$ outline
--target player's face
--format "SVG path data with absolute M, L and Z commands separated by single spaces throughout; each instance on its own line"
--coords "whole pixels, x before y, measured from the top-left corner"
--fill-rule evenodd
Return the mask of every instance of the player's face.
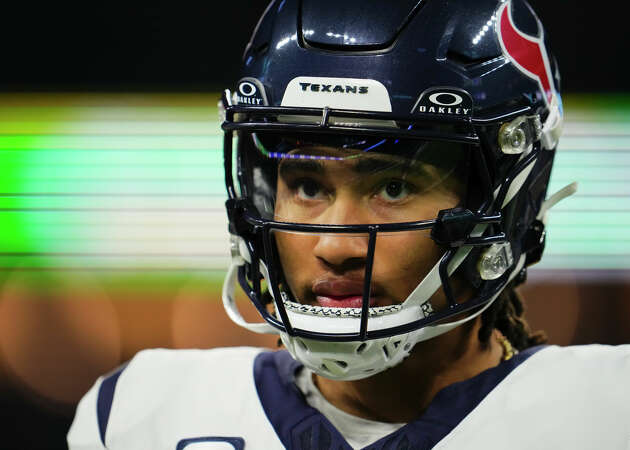
M 308 156 L 316 154 L 319 159 L 285 159 L 279 163 L 275 215 L 275 219 L 287 222 L 317 224 L 366 224 L 411 222 L 435 218 L 440 210 L 455 207 L 461 199 L 461 183 L 456 180 L 454 169 L 446 170 L 426 162 L 382 154 L 360 154 L 357 158 L 348 157 L 348 152 L 321 147 L 316 149 L 309 149 Z M 324 234 L 275 232 L 275 238 L 286 281 L 295 298 L 302 303 L 327 307 L 361 307 L 368 248 L 368 235 Z M 379 233 L 376 241 L 370 300 L 371 306 L 386 306 L 403 302 L 441 256 L 442 252 L 430 238 L 430 230 L 406 232 Z

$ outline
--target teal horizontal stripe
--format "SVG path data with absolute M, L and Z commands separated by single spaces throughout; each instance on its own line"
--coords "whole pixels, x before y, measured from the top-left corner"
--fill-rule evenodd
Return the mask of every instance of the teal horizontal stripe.
M 555 157 L 555 165 L 554 170 L 565 170 L 576 167 L 578 168 L 589 167 L 618 167 L 621 165 L 626 166 L 630 165 L 630 150 L 626 152 L 600 151 L 586 151 L 580 152 L 567 150 L 558 152 Z
M 553 173 L 548 191 L 550 195 L 576 180 L 578 183 L 578 191 L 579 195 L 595 196 L 606 197 L 604 196 L 628 198 L 630 195 L 630 183 L 622 180 L 614 181 L 609 181 L 604 179 L 596 180 L 581 180 L 575 177 L 568 175 L 564 177 L 557 176 Z
M 0 270 L 5 269 L 19 268 L 24 269 L 29 268 L 74 270 L 72 269 L 87 270 L 91 269 L 108 270 L 116 269 L 121 270 L 185 270 L 226 270 L 229 264 L 229 257 L 212 257 L 168 256 L 144 257 L 130 256 L 126 257 L 114 256 L 109 257 L 97 256 L 72 257 L 62 256 L 55 257 L 47 256 L 6 256 L 0 255 Z
M 576 227 L 591 226 L 597 228 L 605 226 L 615 226 L 613 227 L 625 226 L 630 227 L 630 211 L 605 213 L 594 211 L 581 211 L 577 213 L 569 211 L 552 211 L 548 215 L 548 224 L 550 228 L 558 226 Z M 594 235 L 598 232 L 594 229 Z M 630 236 L 630 228 L 629 233 Z
M 534 266 L 534 270 L 557 269 L 562 269 L 585 270 L 589 269 L 604 270 L 625 270 L 630 269 L 630 258 L 626 255 L 583 255 L 577 254 L 563 255 L 547 252 L 543 257 L 542 261 Z
M 606 167 L 598 166 L 591 167 L 587 165 L 586 167 L 564 167 L 560 166 L 554 169 L 553 175 L 554 181 L 558 181 L 560 179 L 574 179 L 582 182 L 597 181 L 613 182 L 620 181 L 626 181 L 629 171 L 627 167 L 605 166 Z
M 180 150 L 216 150 L 221 148 L 222 135 L 202 136 L 174 136 L 170 135 L 158 136 L 153 135 L 137 136 L 71 136 L 37 135 L 33 136 L 25 135 L 18 135 L 14 136 L 0 135 L 0 150 L 36 150 L 44 152 L 50 150 L 151 150 Z
M 163 209 L 175 211 L 196 209 L 200 210 L 211 209 L 223 210 L 227 195 L 222 192 L 199 196 L 183 196 L 179 195 L 169 196 L 139 197 L 135 196 L 93 196 L 81 194 L 74 196 L 0 196 L 0 214 L 7 209 L 22 209 L 25 213 L 32 209 L 72 209 L 85 210 L 86 214 L 95 209 L 104 209 L 136 211 L 145 211 L 155 209 Z
M 558 149 L 559 152 L 572 151 L 630 151 L 630 136 L 566 136 L 561 139 Z
M 582 196 L 576 195 L 557 204 L 549 214 L 553 215 L 560 211 L 564 211 L 573 212 L 577 214 L 584 212 L 621 212 L 630 210 L 630 199 L 616 196 L 615 197 L 607 196 Z
M 190 150 L 183 148 L 173 148 L 148 150 L 128 149 L 92 149 L 88 151 L 61 149 L 44 149 L 36 150 L 30 149 L 0 150 L 0 164 L 12 166 L 39 167 L 71 165 L 78 166 L 121 166 L 125 165 L 142 167 L 143 166 L 177 165 L 192 166 L 201 164 L 223 166 L 223 153 L 218 142 L 216 147 Z
M 66 179 L 61 180 L 13 179 L 9 182 L 0 178 L 0 190 L 3 194 L 10 193 L 34 193 L 43 194 L 50 193 L 63 194 L 78 193 L 91 194 L 152 195 L 160 194 L 171 195 L 175 194 L 182 195 L 214 195 L 225 190 L 224 179 L 218 176 L 213 179 L 202 178 L 195 180 L 172 179 L 134 180 L 101 179 L 81 180 L 74 180 L 70 181 Z M 16 189 L 16 182 L 20 182 L 19 189 Z
M 616 225 L 600 226 L 599 233 L 595 236 L 595 229 L 591 226 L 578 224 L 574 226 L 567 226 L 551 225 L 548 229 L 548 236 L 549 242 L 567 242 L 578 248 L 582 242 L 613 242 L 622 241 L 630 239 L 630 234 L 626 225 Z
M 550 254 L 597 255 L 630 255 L 630 238 L 623 240 L 610 241 L 600 240 L 595 240 L 585 241 L 580 239 L 570 240 L 550 239 L 547 245 L 547 249 Z

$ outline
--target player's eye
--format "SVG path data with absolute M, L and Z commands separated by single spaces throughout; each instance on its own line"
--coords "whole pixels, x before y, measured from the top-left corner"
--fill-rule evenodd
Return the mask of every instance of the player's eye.
M 402 180 L 390 180 L 383 184 L 377 192 L 377 196 L 381 199 L 387 202 L 400 202 L 404 200 L 412 193 L 413 189 L 411 185 L 407 182 Z
M 299 198 L 303 200 L 317 200 L 322 199 L 325 195 L 323 188 L 316 180 L 309 178 L 303 178 L 296 181 L 292 187 Z

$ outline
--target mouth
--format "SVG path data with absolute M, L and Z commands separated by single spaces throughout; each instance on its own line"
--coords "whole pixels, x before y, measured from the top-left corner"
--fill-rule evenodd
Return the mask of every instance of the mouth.
M 316 301 L 318 305 L 323 307 L 342 308 L 361 308 L 363 303 L 363 295 L 335 296 L 320 296 L 316 296 Z M 376 297 L 370 297 L 369 301 L 370 307 L 374 306 L 376 303 Z
M 363 280 L 339 279 L 323 279 L 317 281 L 313 284 L 312 291 L 315 296 L 316 303 L 320 306 L 324 307 L 341 308 L 361 308 L 363 303 Z M 369 299 L 370 308 L 378 303 L 378 298 L 372 295 Z M 374 287 L 371 290 L 374 295 Z

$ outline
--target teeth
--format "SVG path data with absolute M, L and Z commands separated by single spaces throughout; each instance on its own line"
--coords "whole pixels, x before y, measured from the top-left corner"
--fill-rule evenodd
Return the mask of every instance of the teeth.
M 332 317 L 352 317 L 359 318 L 361 315 L 361 308 L 339 308 L 305 305 L 284 300 L 283 302 L 286 308 L 291 311 L 304 314 Z M 368 309 L 369 317 L 381 316 L 397 312 L 402 309 L 402 305 L 399 304 L 381 307 L 373 307 Z

